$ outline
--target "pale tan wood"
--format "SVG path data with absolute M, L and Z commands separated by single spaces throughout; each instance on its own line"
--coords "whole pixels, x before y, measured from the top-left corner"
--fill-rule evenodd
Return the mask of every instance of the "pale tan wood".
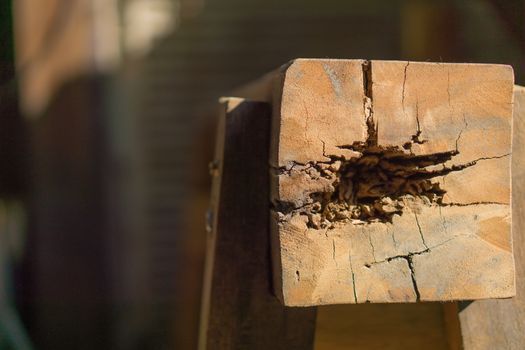
M 502 349 L 523 349 L 525 342 L 525 241 L 524 233 L 525 221 L 525 167 L 523 161 L 525 157 L 525 88 L 516 86 L 514 92 L 513 140 L 512 157 L 512 177 L 513 245 L 516 262 L 516 283 L 517 293 L 515 298 L 504 300 L 486 300 L 469 303 L 463 303 L 459 314 L 461 325 L 464 346 L 465 350 Z
M 511 103 L 513 75 L 511 66 L 475 64 L 453 64 L 373 61 L 372 80 L 381 82 L 373 85 L 374 103 L 374 116 L 378 124 L 378 143 L 384 145 L 395 145 L 401 147 L 420 130 L 419 138 L 423 143 L 412 143 L 411 150 L 415 155 L 426 154 L 458 149 L 459 153 L 447 162 L 447 166 L 464 164 L 482 158 L 474 167 L 469 167 L 460 172 L 452 172 L 445 177 L 447 192 L 445 196 L 445 203 L 497 202 L 508 204 L 510 196 L 509 176 L 510 170 L 510 131 L 512 107 Z M 489 186 L 491 191 L 478 191 Z
M 290 307 L 342 303 L 436 301 L 509 297 L 514 295 L 514 268 L 510 232 L 510 145 L 513 74 L 509 66 L 351 60 L 313 60 L 299 59 L 287 65 L 276 75 L 271 149 L 273 218 L 272 229 L 274 280 L 277 295 Z

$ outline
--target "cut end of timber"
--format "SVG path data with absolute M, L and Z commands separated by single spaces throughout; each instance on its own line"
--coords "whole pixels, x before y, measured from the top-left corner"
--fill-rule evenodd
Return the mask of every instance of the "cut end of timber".
M 275 291 L 286 306 L 302 306 L 345 303 L 439 301 L 513 297 L 515 293 L 514 268 L 511 237 L 510 190 L 510 169 L 513 75 L 512 67 L 501 65 L 427 63 L 390 61 L 299 59 L 288 64 L 282 69 L 274 103 L 272 147 L 272 236 Z

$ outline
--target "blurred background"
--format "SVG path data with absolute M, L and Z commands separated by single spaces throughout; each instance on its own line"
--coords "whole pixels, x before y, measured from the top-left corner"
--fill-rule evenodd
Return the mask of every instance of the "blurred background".
M 337 0 L 0 0 L 0 349 L 194 349 L 196 344 L 205 244 L 204 214 L 208 203 L 209 180 L 207 167 L 213 149 L 216 98 L 296 57 L 358 58 L 458 62 L 503 63 L 513 65 L 517 83 L 525 84 L 525 2 L 517 0 L 385 0 L 381 1 Z

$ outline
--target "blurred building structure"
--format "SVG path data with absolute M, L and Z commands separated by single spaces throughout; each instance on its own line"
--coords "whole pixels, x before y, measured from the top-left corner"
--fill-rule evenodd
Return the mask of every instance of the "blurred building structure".
M 25 258 L 19 278 L 21 311 L 31 337 L 38 349 L 195 349 L 196 343 L 205 241 L 204 218 L 208 192 L 207 164 L 213 143 L 214 107 L 218 97 L 296 57 L 360 58 L 502 63 L 513 64 L 518 82 L 525 82 L 525 55 L 522 42 L 524 29 L 522 1 L 399 0 L 372 2 L 361 0 L 296 1 L 226 0 L 13 0 L 17 72 L 16 78 L 21 110 L 29 129 L 27 163 L 16 166 L 27 176 L 27 186 L 15 193 L 26 203 L 29 230 Z

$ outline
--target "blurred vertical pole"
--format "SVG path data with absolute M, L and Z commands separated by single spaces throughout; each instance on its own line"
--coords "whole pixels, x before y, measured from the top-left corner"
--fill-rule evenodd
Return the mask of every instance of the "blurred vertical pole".
M 510 35 L 514 38 L 522 51 L 525 51 L 525 1 L 521 0 L 488 0 L 492 5 L 499 16 Z
M 401 7 L 401 34 L 402 54 L 404 59 L 410 60 L 442 62 L 456 62 L 461 59 L 463 55 L 459 35 L 459 15 L 453 0 L 446 0 L 437 2 L 424 0 L 410 0 L 403 3 Z
M 23 125 L 18 108 L 18 99 L 16 86 L 15 73 L 13 31 L 12 9 L 11 0 L 1 0 L 0 3 L 0 163 L 1 167 L 0 176 L 0 196 L 13 195 L 19 195 L 23 193 L 25 180 L 24 165 L 24 140 Z
M 32 346 L 14 304 L 13 271 L 13 267 L 16 260 L 20 253 L 22 232 L 24 228 L 25 218 L 23 206 L 16 202 L 0 201 L 0 349 L 31 350 Z M 15 242 L 20 244 L 12 244 Z
M 112 237 L 108 222 L 112 218 L 108 190 L 113 169 L 111 165 L 109 106 L 110 102 L 109 86 L 110 74 L 118 62 L 119 40 L 116 0 L 16 0 L 14 6 L 17 72 L 17 79 L 23 115 L 30 125 L 30 147 L 32 156 L 29 173 L 30 177 L 30 222 L 26 271 L 28 278 L 28 309 L 30 332 L 38 349 L 113 349 L 111 276 L 112 268 L 109 264 L 110 244 Z
M 15 302 L 24 300 L 20 296 L 24 290 L 20 288 L 20 276 L 16 274 L 19 266 L 15 264 L 15 256 L 21 251 L 15 252 L 15 247 L 10 243 L 14 241 L 23 242 L 23 230 L 11 230 L 12 223 L 24 225 L 24 217 L 16 214 L 25 211 L 21 202 L 24 198 L 26 191 L 25 173 L 25 136 L 23 124 L 18 108 L 18 101 L 15 72 L 13 29 L 12 0 L 0 0 L 0 346 L 24 350 L 31 349 L 31 345 L 18 314 Z

